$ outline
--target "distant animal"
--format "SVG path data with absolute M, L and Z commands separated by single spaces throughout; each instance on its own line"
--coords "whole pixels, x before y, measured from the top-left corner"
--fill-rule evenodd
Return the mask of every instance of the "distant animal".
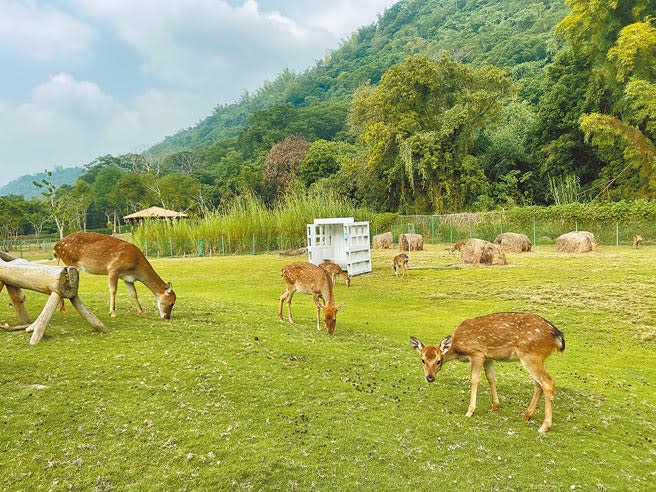
M 397 255 L 393 259 L 393 269 L 397 278 L 400 272 L 403 278 L 408 272 L 409 257 L 406 253 L 402 253 Z
M 116 317 L 116 304 L 115 300 L 118 278 L 123 280 L 130 294 L 139 315 L 143 315 L 144 311 L 139 302 L 134 282 L 139 280 L 156 296 L 158 310 L 161 318 L 170 319 L 176 296 L 170 283 L 165 283 L 156 272 L 143 254 L 135 245 L 111 236 L 90 232 L 76 232 L 65 237 L 56 243 L 54 247 L 54 256 L 66 265 L 78 267 L 92 274 L 108 275 L 110 298 L 110 317 Z
M 331 277 L 333 288 L 335 285 L 337 276 L 342 276 L 344 279 L 346 287 L 350 287 L 351 277 L 348 273 L 348 271 L 344 270 L 337 264 L 327 260 L 322 262 L 319 266 L 323 269 L 328 272 Z
M 452 245 L 448 250 L 449 253 L 452 253 L 456 251 L 461 251 L 464 246 L 466 242 L 464 241 L 459 241 Z
M 633 248 L 637 248 L 638 247 L 638 243 L 643 240 L 642 236 L 637 234 L 631 236 L 632 246 Z
M 286 290 L 279 296 L 279 319 L 283 322 L 283 303 L 287 300 L 288 310 L 288 319 L 290 323 L 294 324 L 291 308 L 292 298 L 296 291 L 312 295 L 317 311 L 316 321 L 318 330 L 320 330 L 320 312 L 323 310 L 327 333 L 333 335 L 336 324 L 336 313 L 342 308 L 343 304 L 335 305 L 332 281 L 328 272 L 318 266 L 305 262 L 295 262 L 284 267 L 281 271 L 281 276 L 286 285 Z
M 554 390 L 554 381 L 544 368 L 544 361 L 554 351 L 565 351 L 565 335 L 546 319 L 530 313 L 502 312 L 463 321 L 452 335 L 448 336 L 438 345 L 425 345 L 415 337 L 410 338 L 410 345 L 421 354 L 424 375 L 427 382 L 432 383 L 440 370 L 449 360 L 471 361 L 471 384 L 470 401 L 466 416 L 472 416 L 476 407 L 477 391 L 481 370 L 484 369 L 490 387 L 492 399 L 492 411 L 499 408 L 493 361 L 519 359 L 532 376 L 534 383 L 534 394 L 524 416 L 524 420 L 529 420 L 534 415 L 540 397 L 544 393 L 545 403 L 545 416 L 539 432 L 543 436 L 552 425 L 552 410 Z

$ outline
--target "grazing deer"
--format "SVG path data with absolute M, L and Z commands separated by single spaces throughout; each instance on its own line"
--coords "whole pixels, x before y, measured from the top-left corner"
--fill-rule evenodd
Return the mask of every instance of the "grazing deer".
M 348 273 L 348 271 L 344 270 L 338 265 L 330 261 L 324 260 L 319 266 L 327 272 L 331 276 L 333 288 L 335 285 L 337 276 L 341 276 L 344 277 L 346 287 L 350 287 L 351 277 Z
M 452 247 L 451 246 L 448 250 L 449 253 L 452 253 L 456 251 L 461 251 L 465 244 L 465 241 L 458 241 L 460 242 L 456 242 Z
M 393 259 L 393 269 L 397 278 L 400 272 L 403 278 L 408 272 L 408 267 L 409 257 L 406 253 L 402 253 L 397 255 Z
M 524 415 L 524 420 L 529 420 L 534 415 L 540 397 L 544 392 L 545 402 L 545 416 L 539 432 L 543 436 L 552 425 L 552 409 L 554 389 L 554 381 L 544 368 L 544 361 L 555 350 L 562 352 L 565 348 L 564 334 L 542 317 L 527 313 L 503 312 L 463 321 L 451 336 L 446 337 L 439 345 L 425 345 L 415 337 L 410 337 L 410 343 L 421 355 L 426 382 L 432 383 L 436 375 L 445 363 L 451 360 L 471 361 L 471 388 L 470 401 L 466 416 L 472 416 L 476 407 L 477 389 L 482 368 L 490 385 L 492 400 L 492 410 L 497 410 L 499 406 L 493 364 L 493 360 L 504 360 L 519 359 L 529 372 L 534 380 L 534 391 L 532 399 Z
M 76 232 L 65 237 L 56 243 L 54 247 L 54 256 L 67 265 L 78 267 L 92 274 L 108 275 L 110 298 L 110 316 L 116 318 L 115 301 L 118 278 L 123 279 L 140 316 L 144 312 L 139 302 L 134 282 L 139 280 L 155 294 L 160 317 L 164 319 L 170 319 L 176 296 L 173 291 L 170 283 L 165 283 L 154 270 L 149 262 L 137 247 L 125 241 L 106 235 L 89 232 Z
M 640 235 L 632 235 L 630 239 L 631 239 L 632 243 L 632 247 L 635 249 L 637 249 L 638 245 L 639 242 L 643 240 L 642 236 Z
M 298 262 L 285 266 L 280 273 L 286 285 L 286 290 L 279 296 L 279 319 L 283 321 L 283 303 L 287 299 L 288 311 L 288 319 L 290 323 L 294 324 L 291 308 L 292 298 L 296 291 L 312 295 L 317 311 L 317 329 L 320 330 L 320 311 L 324 311 L 324 317 L 328 334 L 334 334 L 336 322 L 336 314 L 344 305 L 335 305 L 332 282 L 329 273 L 317 266 L 310 263 Z

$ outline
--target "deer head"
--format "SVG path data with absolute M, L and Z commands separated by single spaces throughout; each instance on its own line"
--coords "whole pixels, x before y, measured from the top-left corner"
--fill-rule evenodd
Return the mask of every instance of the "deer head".
M 430 383 L 434 382 L 437 374 L 441 369 L 444 362 L 444 357 L 451 348 L 452 344 L 452 337 L 448 336 L 438 345 L 424 345 L 420 340 L 415 337 L 410 337 L 410 342 L 411 346 L 420 353 L 425 377 L 426 381 Z

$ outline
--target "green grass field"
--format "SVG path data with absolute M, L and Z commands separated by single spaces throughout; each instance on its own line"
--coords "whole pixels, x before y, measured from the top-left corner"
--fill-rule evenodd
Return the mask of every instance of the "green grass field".
M 219 490 L 418 491 L 449 490 L 474 491 L 629 491 L 656 490 L 656 249 L 605 246 L 597 253 L 575 255 L 557 254 L 552 247 L 539 247 L 532 254 L 509 254 L 507 268 L 449 268 L 458 260 L 440 245 L 412 254 L 409 278 L 396 279 L 390 266 L 394 251 L 374 252 L 374 272 L 353 278 L 350 289 L 338 282 L 335 300 L 346 303 L 333 337 L 315 330 L 312 298 L 298 293 L 294 299 L 296 326 L 277 321 L 278 297 L 284 288 L 278 271 L 293 259 L 272 255 L 152 260 L 157 271 L 175 288 L 178 298 L 171 322 L 158 319 L 153 296 L 140 283 L 137 287 L 148 315 L 138 318 L 123 285 L 119 285 L 118 318 L 108 318 L 107 277 L 81 274 L 80 298 L 109 326 L 106 335 L 93 332 L 72 309 L 55 315 L 41 343 L 30 347 L 27 332 L 1 332 L 0 385 L 0 489 L 10 491 L 210 491 Z M 501 409 L 493 413 L 486 380 L 480 381 L 477 414 L 467 419 L 469 364 L 450 362 L 431 386 L 424 381 L 419 357 L 407 341 L 412 334 L 425 342 L 438 342 L 464 319 L 508 309 L 544 315 L 566 334 L 566 351 L 548 358 L 547 369 L 556 381 L 553 427 L 542 440 L 536 432 L 543 419 L 543 402 L 531 423 L 521 419 L 533 391 L 529 375 L 516 361 L 496 365 Z M 27 291 L 29 314 L 36 317 L 47 297 Z M 15 322 L 8 295 L 1 292 L 0 322 Z

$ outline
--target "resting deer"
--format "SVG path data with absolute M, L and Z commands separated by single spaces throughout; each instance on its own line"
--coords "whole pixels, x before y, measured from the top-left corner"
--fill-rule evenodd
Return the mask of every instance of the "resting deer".
M 344 270 L 338 265 L 332 262 L 326 260 L 322 262 L 319 266 L 327 272 L 328 272 L 331 277 L 333 288 L 335 285 L 337 276 L 341 276 L 344 277 L 346 287 L 350 287 L 351 277 L 348 273 L 348 271 Z
M 393 259 L 393 269 L 397 278 L 400 272 L 402 277 L 403 277 L 407 274 L 408 270 L 409 257 L 406 253 L 402 253 L 397 255 Z
M 421 355 L 426 382 L 433 383 L 436 375 L 445 363 L 451 360 L 471 361 L 471 388 L 470 401 L 466 416 L 472 416 L 476 407 L 477 389 L 482 368 L 484 369 L 490 387 L 492 399 L 492 410 L 497 410 L 499 406 L 493 364 L 493 360 L 504 360 L 519 359 L 529 372 L 534 380 L 534 391 L 532 399 L 524 415 L 524 420 L 529 420 L 534 415 L 540 397 L 544 392 L 545 402 L 545 416 L 539 432 L 543 436 L 551 426 L 554 382 L 544 367 L 544 361 L 555 350 L 562 352 L 565 348 L 564 334 L 546 320 L 536 315 L 525 313 L 506 312 L 492 314 L 463 321 L 451 336 L 446 337 L 439 345 L 425 345 L 415 337 L 410 337 L 410 343 Z
M 67 265 L 78 267 L 92 274 L 108 275 L 110 298 L 110 317 L 116 317 L 115 301 L 118 278 L 124 281 L 140 316 L 144 312 L 139 302 L 134 282 L 138 280 L 151 290 L 156 297 L 160 317 L 169 320 L 176 298 L 170 283 L 165 283 L 154 270 L 149 262 L 137 247 L 125 241 L 106 235 L 89 232 L 77 232 L 67 236 L 56 243 L 54 247 L 54 256 Z
M 447 252 L 452 253 L 456 251 L 461 251 L 465 244 L 465 241 L 460 241 L 458 242 L 457 242 L 447 250 L 449 251 Z
M 640 235 L 632 235 L 630 239 L 631 239 L 633 248 L 637 249 L 638 245 L 639 242 L 643 240 L 642 236 Z
M 290 323 L 294 324 L 291 308 L 292 298 L 296 291 L 312 295 L 317 311 L 317 329 L 320 330 L 320 313 L 323 309 L 327 332 L 332 335 L 335 329 L 336 321 L 336 314 L 344 305 L 335 305 L 332 282 L 329 273 L 317 266 L 310 263 L 298 262 L 286 266 L 281 270 L 281 275 L 286 285 L 286 290 L 279 296 L 279 319 L 283 321 L 283 303 L 287 299 L 288 311 L 288 319 Z

